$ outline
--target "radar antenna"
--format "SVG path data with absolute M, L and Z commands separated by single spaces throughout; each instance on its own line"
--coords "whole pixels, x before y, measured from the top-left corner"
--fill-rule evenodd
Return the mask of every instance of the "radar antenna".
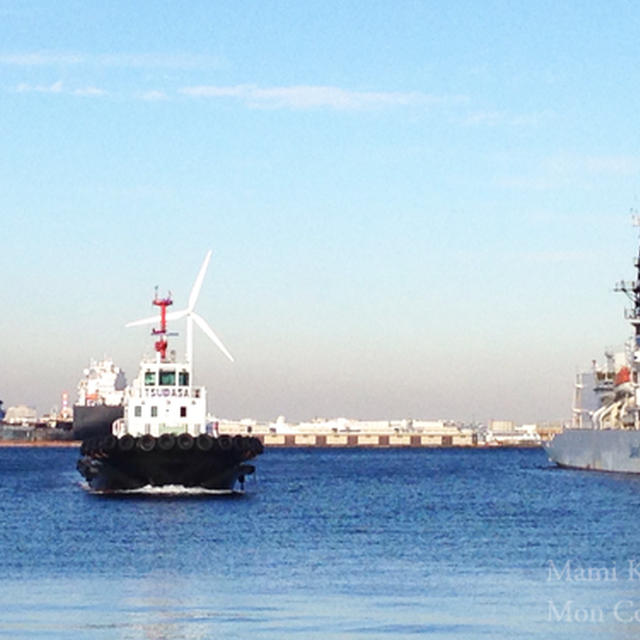
M 625 309 L 625 318 L 629 320 L 634 328 L 634 337 L 636 348 L 640 346 L 640 246 L 639 252 L 634 264 L 636 271 L 636 276 L 634 281 L 621 281 L 617 283 L 614 290 L 617 292 L 624 292 L 632 303 L 632 308 Z M 640 216 L 637 209 L 632 208 L 630 211 L 633 226 L 640 228 Z

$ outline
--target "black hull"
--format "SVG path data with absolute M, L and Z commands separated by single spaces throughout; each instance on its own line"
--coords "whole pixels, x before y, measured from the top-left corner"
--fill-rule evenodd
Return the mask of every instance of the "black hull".
M 231 491 L 256 469 L 246 462 L 263 451 L 262 443 L 256 438 L 223 436 L 219 438 L 200 436 L 194 439 L 185 433 L 175 438 L 164 436 L 160 439 L 144 436 L 135 439 L 128 435 L 119 439 L 112 436 L 83 442 L 82 455 L 76 466 L 92 490 L 102 492 L 135 490 L 148 486 L 157 487 L 171 485 L 203 488 L 208 490 Z
M 81 440 L 86 440 L 93 438 L 108 436 L 111 432 L 112 425 L 115 420 L 123 417 L 123 406 L 119 405 L 115 406 L 103 405 L 90 406 L 74 405 L 72 433 L 74 439 Z

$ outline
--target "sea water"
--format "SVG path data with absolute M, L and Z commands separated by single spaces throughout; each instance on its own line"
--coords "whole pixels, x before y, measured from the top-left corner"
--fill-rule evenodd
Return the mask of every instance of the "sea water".
M 216 639 L 349 638 L 368 640 L 430 637 L 436 639 L 471 638 L 640 638 L 640 477 L 561 470 L 550 465 L 541 449 L 477 450 L 431 449 L 384 450 L 269 449 L 257 460 L 257 478 L 248 480 L 245 495 L 178 493 L 96 496 L 83 489 L 75 467 L 77 449 L 0 448 L 0 638 Z

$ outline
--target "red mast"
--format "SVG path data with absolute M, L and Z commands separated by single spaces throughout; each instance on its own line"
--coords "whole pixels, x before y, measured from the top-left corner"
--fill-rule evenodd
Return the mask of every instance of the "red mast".
M 152 335 L 161 337 L 155 342 L 155 349 L 160 355 L 162 361 L 166 361 L 166 353 L 168 345 L 168 341 L 166 339 L 167 332 L 166 321 L 166 308 L 173 304 L 170 294 L 165 298 L 159 299 L 156 290 L 156 295 L 153 301 L 153 305 L 160 307 L 160 329 L 152 329 Z

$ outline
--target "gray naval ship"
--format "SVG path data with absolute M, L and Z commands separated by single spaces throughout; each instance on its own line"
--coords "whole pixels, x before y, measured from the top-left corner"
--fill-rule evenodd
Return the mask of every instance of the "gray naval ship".
M 633 305 L 624 311 L 633 329 L 633 335 L 627 342 L 623 351 L 617 353 L 612 351 L 605 354 L 605 362 L 600 365 L 594 361 L 591 370 L 577 375 L 574 396 L 572 426 L 556 436 L 545 446 L 549 460 L 563 467 L 615 472 L 640 473 L 640 254 L 635 261 L 636 278 L 632 281 L 623 281 L 616 284 L 615 290 L 626 294 Z M 634 226 L 640 226 L 640 217 L 634 216 Z

